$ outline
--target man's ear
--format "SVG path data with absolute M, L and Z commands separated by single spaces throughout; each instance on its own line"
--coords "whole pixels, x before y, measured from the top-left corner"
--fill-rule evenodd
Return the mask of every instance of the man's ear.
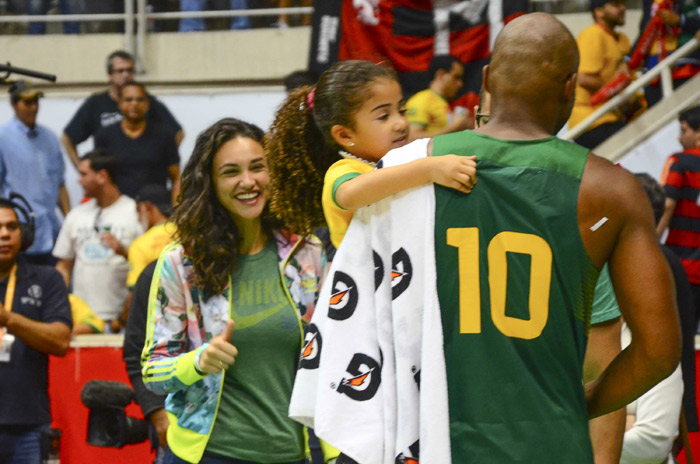
M 146 201 L 148 202 L 145 202 L 146 206 L 146 213 L 150 216 L 153 212 L 158 211 L 157 207 L 152 203 L 150 201 Z
M 437 80 L 435 81 L 442 79 L 448 72 L 447 70 L 443 69 L 438 69 L 435 73 L 433 77 L 433 80 Z
M 95 172 L 98 178 L 98 180 L 101 185 L 105 185 L 109 183 L 109 175 L 106 169 L 103 169 Z
M 342 125 L 337 124 L 331 127 L 331 134 L 334 140 L 342 147 L 347 150 L 348 148 L 353 146 L 355 142 L 355 135 L 353 130 Z
M 574 100 L 576 90 L 578 73 L 573 73 L 567 80 L 564 87 L 565 97 L 567 101 Z
M 600 17 L 602 14 L 602 7 L 597 7 L 592 11 L 592 15 L 594 20 L 594 22 L 598 22 Z
M 489 65 L 485 65 L 482 69 L 482 86 L 487 92 L 491 93 L 491 92 L 488 85 L 487 84 L 490 67 Z

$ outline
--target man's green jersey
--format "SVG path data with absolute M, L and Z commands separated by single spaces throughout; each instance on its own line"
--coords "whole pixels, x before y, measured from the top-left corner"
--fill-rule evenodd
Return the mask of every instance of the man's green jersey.
M 452 463 L 548 463 L 587 464 L 593 462 L 582 379 L 582 369 L 597 273 L 584 248 L 577 221 L 577 205 L 580 183 L 588 153 L 585 148 L 553 137 L 526 141 L 506 141 L 467 131 L 434 138 L 433 157 L 448 154 L 477 155 L 478 183 L 469 195 L 436 185 L 436 220 L 435 231 L 438 293 L 442 315 L 449 398 Z

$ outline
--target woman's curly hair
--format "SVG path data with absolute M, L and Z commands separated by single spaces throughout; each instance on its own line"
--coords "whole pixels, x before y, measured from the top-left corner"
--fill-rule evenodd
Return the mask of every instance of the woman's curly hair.
M 270 206 L 272 213 L 284 223 L 290 232 L 308 235 L 317 227 L 325 225 L 321 199 L 325 173 L 332 164 L 341 159 L 338 152 L 341 148 L 332 137 L 331 128 L 338 124 L 353 129 L 355 125 L 354 116 L 367 98 L 367 91 L 377 79 L 397 80 L 397 76 L 391 69 L 365 61 L 350 60 L 338 62 L 322 74 L 315 88 L 310 86 L 301 87 L 291 92 L 277 112 L 270 131 L 265 138 L 265 149 L 267 154 L 273 190 Z
M 228 283 L 228 277 L 237 264 L 238 252 L 242 238 L 230 214 L 220 203 L 217 197 L 213 180 L 213 160 L 220 149 L 226 142 L 239 137 L 252 139 L 262 144 L 264 133 L 258 126 L 232 118 L 224 118 L 199 134 L 192 154 L 183 172 L 181 182 L 181 194 L 173 216 L 179 239 L 186 253 L 193 263 L 195 271 L 195 284 L 204 290 L 205 295 L 210 296 L 222 293 Z M 261 216 L 263 226 L 268 232 L 279 225 L 271 216 L 266 206 Z

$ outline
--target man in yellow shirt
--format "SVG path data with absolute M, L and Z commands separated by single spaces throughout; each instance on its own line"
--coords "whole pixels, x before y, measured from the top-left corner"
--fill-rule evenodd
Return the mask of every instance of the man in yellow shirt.
M 580 53 L 580 61 L 578 71 L 578 81 L 574 106 L 568 123 L 569 129 L 574 127 L 595 111 L 590 101 L 593 94 L 608 83 L 620 72 L 629 74 L 624 58 L 630 51 L 630 43 L 627 36 L 614 30 L 618 26 L 625 25 L 625 0 L 591 0 L 591 8 L 595 23 L 582 31 L 576 40 Z M 574 141 L 588 149 L 593 149 L 626 124 L 619 114 L 609 112 L 600 117 L 589 129 Z
M 433 57 L 430 63 L 428 72 L 431 77 L 429 88 L 415 94 L 406 102 L 407 116 L 410 124 L 409 141 L 458 131 L 472 128 L 473 121 L 468 111 L 461 114 L 452 114 L 449 107 L 449 101 L 453 100 L 463 85 L 464 65 L 455 57 L 448 55 L 439 55 Z

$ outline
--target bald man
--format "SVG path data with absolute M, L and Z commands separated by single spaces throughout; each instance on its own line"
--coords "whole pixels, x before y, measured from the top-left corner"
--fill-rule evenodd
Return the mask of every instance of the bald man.
M 670 271 L 656 242 L 652 213 L 634 176 L 581 147 L 553 137 L 568 120 L 574 100 L 578 62 L 577 43 L 565 27 L 552 16 L 536 12 L 508 23 L 496 40 L 490 65 L 484 68 L 484 87 L 492 95 L 490 122 L 475 131 L 439 136 L 432 141 L 432 156 L 452 153 L 477 156 L 479 181 L 469 196 L 435 186 L 437 285 L 442 316 L 449 399 L 452 462 L 592 464 L 593 460 L 586 420 L 622 408 L 674 371 L 680 358 L 680 338 Z M 614 358 L 598 379 L 582 387 L 582 363 L 587 341 L 594 286 L 606 261 L 622 315 L 632 330 L 632 344 Z

